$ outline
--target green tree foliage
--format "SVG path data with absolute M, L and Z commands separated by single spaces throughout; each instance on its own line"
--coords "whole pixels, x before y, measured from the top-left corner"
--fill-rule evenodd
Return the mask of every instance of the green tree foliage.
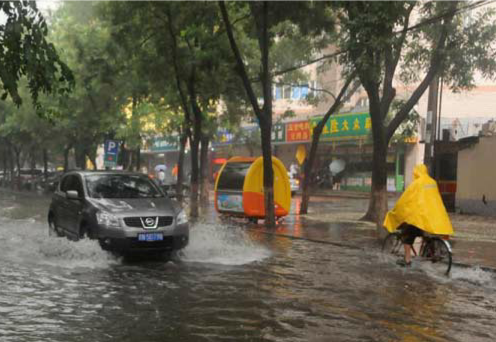
M 184 120 L 178 120 L 172 116 L 170 122 L 183 124 L 178 133 L 189 137 L 191 149 L 192 175 L 191 174 L 192 199 L 196 201 L 199 180 L 201 175 L 199 171 L 199 147 L 201 141 L 203 150 L 208 149 L 208 141 L 212 136 L 217 124 L 215 112 L 221 96 L 235 93 L 230 56 L 226 51 L 228 47 L 225 37 L 219 33 L 219 16 L 216 5 L 208 2 L 177 3 L 173 2 L 116 2 L 101 5 L 101 15 L 113 25 L 113 37 L 118 44 L 136 52 L 138 62 L 141 71 L 150 81 L 150 95 L 156 101 L 165 101 L 170 109 L 167 114 L 183 112 Z M 235 96 L 229 96 L 232 102 Z
M 40 92 L 49 93 L 55 90 L 64 93 L 68 92 L 73 84 L 73 77 L 69 68 L 59 57 L 54 46 L 47 40 L 48 28 L 46 21 L 38 10 L 34 1 L 0 1 L 0 13 L 6 17 L 5 23 L 0 23 L 0 84 L 4 90 L 1 97 L 4 101 L 10 95 L 17 105 L 21 104 L 22 100 L 18 90 L 18 84 L 22 77 L 26 77 L 27 83 L 32 99 L 36 102 Z
M 341 62 L 350 71 L 356 72 L 361 83 L 368 95 L 374 145 L 372 179 L 372 193 L 368 211 L 364 218 L 380 224 L 387 209 L 386 184 L 386 163 L 387 147 L 397 129 L 409 116 L 413 107 L 436 76 L 443 75 L 446 83 L 456 90 L 470 88 L 474 83 L 474 72 L 479 72 L 488 77 L 493 77 L 496 67 L 493 56 L 495 52 L 493 43 L 496 36 L 496 27 L 491 10 L 472 11 L 486 1 L 469 3 L 428 1 L 424 2 L 352 2 L 333 4 L 340 15 L 339 20 L 341 29 L 340 36 Z M 415 88 L 399 106 L 391 108 L 396 96 L 395 86 L 398 81 L 415 84 Z M 473 20 L 465 20 L 467 16 L 473 16 Z
M 108 50 L 108 45 L 110 41 L 110 33 L 109 28 L 99 21 L 95 13 L 96 3 L 86 2 L 65 2 L 54 15 L 50 38 L 61 52 L 61 56 L 73 70 L 76 83 L 74 90 L 70 95 L 47 98 L 44 107 L 59 130 L 64 135 L 66 148 L 75 148 L 76 165 L 81 168 L 86 168 L 86 156 L 94 162 L 97 146 L 102 143 L 106 137 L 113 136 L 120 125 L 125 124 L 125 117 L 122 111 L 122 107 L 128 100 L 123 90 L 128 85 L 121 79 L 125 71 L 117 69 Z

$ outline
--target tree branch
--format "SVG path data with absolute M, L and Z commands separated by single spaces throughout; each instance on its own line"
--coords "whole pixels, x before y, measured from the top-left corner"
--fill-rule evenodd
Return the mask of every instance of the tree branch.
M 231 48 L 235 56 L 238 68 L 238 71 L 243 83 L 248 97 L 254 109 L 256 117 L 260 120 L 262 116 L 260 107 L 250 81 L 240 52 L 234 37 L 232 28 L 224 1 L 219 1 L 219 5 L 223 20 L 225 25 L 226 31 Z
M 430 66 L 428 71 L 421 83 L 420 83 L 406 103 L 401 108 L 387 127 L 387 134 L 386 139 L 389 141 L 398 127 L 406 118 L 413 107 L 418 101 L 434 78 L 437 73 L 438 72 L 443 60 L 444 50 L 448 34 L 448 28 L 451 23 L 456 12 L 457 3 L 453 1 L 450 5 L 450 9 L 449 13 L 453 13 L 445 21 L 442 26 L 441 33 L 438 41 L 432 56 Z
M 329 95 L 335 100 L 336 100 L 336 95 L 333 93 L 325 89 L 320 88 L 316 88 L 308 86 L 307 87 L 308 89 L 317 92 L 321 92 L 325 93 Z M 294 87 L 301 86 L 300 84 L 285 83 L 279 82 L 274 82 L 275 85 L 288 86 Z
M 172 51 L 171 51 L 173 62 L 174 72 L 176 83 L 176 85 L 180 98 L 185 115 L 186 119 L 186 126 L 191 122 L 191 116 L 189 111 L 187 98 L 182 88 L 181 81 L 179 75 L 179 70 L 177 54 L 177 43 L 175 34 L 174 29 L 172 23 L 172 16 L 168 8 L 167 15 L 167 26 L 170 37 L 172 41 Z
M 144 39 L 143 39 L 139 45 L 140 48 L 142 48 L 149 40 L 155 36 L 156 36 L 156 35 L 158 31 L 153 31 L 153 32 Z
M 410 3 L 406 11 L 404 19 L 404 25 L 399 37 L 392 47 L 389 44 L 385 52 L 385 74 L 383 82 L 383 96 L 381 100 L 381 113 L 387 116 L 387 112 L 392 102 L 396 95 L 396 91 L 393 85 L 393 80 L 401 54 L 402 48 L 404 44 L 408 30 L 410 16 L 416 3 Z M 395 31 L 390 34 L 396 35 Z
M 355 84 L 351 91 L 346 94 L 347 89 L 356 77 L 358 73 L 355 71 L 350 75 L 349 75 L 345 83 L 342 87 L 339 93 L 334 102 L 324 116 L 317 125 L 314 129 L 313 134 L 316 134 L 320 135 L 327 121 L 334 112 L 335 114 L 343 102 L 347 101 L 360 86 L 360 83 L 358 82 Z

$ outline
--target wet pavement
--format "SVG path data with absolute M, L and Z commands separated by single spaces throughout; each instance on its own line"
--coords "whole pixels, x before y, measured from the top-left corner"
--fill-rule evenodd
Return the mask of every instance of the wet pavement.
M 442 276 L 425 265 L 415 265 L 410 269 L 403 269 L 378 251 L 374 226 L 356 221 L 354 212 L 366 205 L 366 200 L 317 200 L 312 203 L 312 212 L 307 218 L 292 214 L 273 231 L 239 220 L 221 219 L 211 212 L 191 228 L 191 242 L 179 261 L 145 260 L 129 263 L 101 251 L 97 243 L 90 241 L 71 242 L 64 239 L 48 237 L 45 219 L 48 199 L 36 196 L 6 194 L 0 193 L 0 341 L 131 341 L 407 341 L 494 341 L 496 337 L 496 274 L 476 268 L 455 267 L 450 277 Z M 459 240 L 454 245 L 471 243 L 474 250 L 486 248 L 478 240 Z

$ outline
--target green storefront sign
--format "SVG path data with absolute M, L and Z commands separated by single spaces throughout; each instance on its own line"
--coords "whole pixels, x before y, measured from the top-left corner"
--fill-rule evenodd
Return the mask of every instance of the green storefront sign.
M 151 145 L 150 150 L 154 152 L 178 151 L 178 145 L 177 140 L 171 142 L 171 139 L 161 138 L 154 138 Z
M 279 123 L 272 125 L 271 137 L 271 141 L 274 143 L 280 143 L 285 142 L 285 124 Z
M 326 123 L 321 136 L 321 140 L 325 141 L 353 139 L 366 138 L 371 132 L 371 121 L 369 113 L 351 113 L 345 114 L 332 115 Z M 311 133 L 321 119 L 321 117 L 310 118 Z

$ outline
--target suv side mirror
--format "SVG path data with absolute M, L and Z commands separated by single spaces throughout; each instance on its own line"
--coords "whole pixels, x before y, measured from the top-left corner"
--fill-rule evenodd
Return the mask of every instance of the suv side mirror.
M 67 199 L 76 200 L 81 200 L 81 199 L 77 191 L 73 190 L 69 190 L 67 191 L 66 192 L 66 197 Z

